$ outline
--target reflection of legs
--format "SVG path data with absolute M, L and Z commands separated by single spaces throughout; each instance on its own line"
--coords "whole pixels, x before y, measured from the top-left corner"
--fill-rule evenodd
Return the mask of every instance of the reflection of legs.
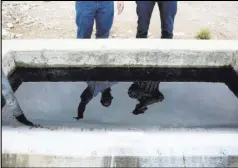
M 34 124 L 27 119 L 23 113 L 16 98 L 9 82 L 2 69 L 2 96 L 5 100 L 5 102 L 13 113 L 13 116 L 21 123 L 30 126 L 34 126 Z
M 150 21 L 153 10 L 155 3 L 155 1 L 136 1 L 137 6 L 136 9 L 137 14 L 138 18 L 137 25 L 137 31 L 136 38 L 147 38 L 149 26 L 150 25 Z
M 177 12 L 177 1 L 158 1 L 159 11 L 160 9 L 161 26 L 161 38 L 164 39 L 171 39 L 173 38 L 173 34 L 174 22 L 175 16 Z
M 139 100 L 139 104 L 137 104 L 133 112 L 133 114 L 137 115 L 140 114 L 144 113 L 148 108 L 146 107 L 149 105 L 163 101 L 164 97 L 162 93 L 158 91 L 155 92 L 150 96 L 149 97 L 145 96 L 140 99 Z
M 98 5 L 99 3 L 98 8 L 96 14 L 96 38 L 108 38 L 109 36 L 110 30 L 112 26 L 113 22 L 114 14 L 114 2 L 112 1 L 97 1 Z
M 147 105 L 149 105 L 158 102 L 163 101 L 164 97 L 162 93 L 159 90 L 159 83 L 161 82 L 156 82 L 151 81 L 147 82 L 136 82 L 131 85 L 128 91 L 129 98 L 130 97 L 136 99 L 139 101 L 139 104 L 137 104 L 133 112 L 133 114 L 137 115 L 140 114 L 144 113 L 147 109 Z
M 111 86 L 117 83 L 118 82 L 100 82 L 90 81 L 86 83 L 88 84 L 88 86 L 83 92 L 81 95 L 81 102 L 79 103 L 78 110 L 78 117 L 73 117 L 76 118 L 78 120 L 83 118 L 83 115 L 87 104 L 91 101 L 93 97 L 97 96 L 100 92 L 102 93 L 101 100 L 101 104 L 106 107 L 110 106 L 111 103 L 113 98 L 111 94 Z
M 87 39 L 91 38 L 91 33 L 92 35 L 94 21 L 96 10 L 96 2 L 92 1 L 76 1 L 75 8 L 76 6 L 76 16 L 77 34 L 77 38 L 80 39 Z
M 140 99 L 144 94 L 143 88 L 142 90 L 137 83 L 133 83 L 128 90 L 128 94 L 130 98 L 136 99 Z
M 83 116 L 86 106 L 91 100 L 93 96 L 91 92 L 89 87 L 87 87 L 83 92 L 81 95 L 81 102 L 79 103 L 78 110 L 78 117 L 73 117 L 78 120 L 83 118 Z
M 6 103 L 4 98 L 2 94 L 1 95 L 1 108 L 3 108 L 5 104 Z

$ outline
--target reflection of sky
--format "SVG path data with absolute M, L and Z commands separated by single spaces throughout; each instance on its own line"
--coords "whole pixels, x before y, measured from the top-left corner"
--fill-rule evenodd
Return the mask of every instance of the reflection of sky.
M 61 126 L 71 126 L 97 128 L 140 128 L 165 127 L 169 128 L 174 127 L 226 127 L 232 126 L 238 127 L 238 100 L 225 84 L 219 83 L 190 83 L 174 82 L 170 83 L 162 82 L 160 85 L 160 90 L 163 94 L 165 98 L 164 101 L 148 106 L 148 110 L 143 114 L 135 116 L 132 112 L 138 102 L 134 99 L 129 98 L 127 92 L 132 82 L 124 82 L 112 86 L 112 95 L 114 98 L 112 104 L 109 108 L 103 107 L 100 103 L 101 93 L 91 101 L 86 108 L 83 119 L 77 122 L 74 118 L 77 114 L 77 109 L 81 94 L 86 87 L 87 86 L 85 82 L 80 83 L 75 82 L 73 83 L 25 83 L 20 86 L 16 94 L 20 104 L 24 112 L 28 119 L 39 124 Z

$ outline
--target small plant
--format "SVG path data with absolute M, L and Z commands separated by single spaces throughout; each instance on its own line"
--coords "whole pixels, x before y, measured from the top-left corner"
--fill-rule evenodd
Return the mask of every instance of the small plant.
M 197 39 L 201 39 L 206 40 L 211 39 L 211 33 L 209 29 L 204 29 L 200 30 L 197 34 L 195 38 Z

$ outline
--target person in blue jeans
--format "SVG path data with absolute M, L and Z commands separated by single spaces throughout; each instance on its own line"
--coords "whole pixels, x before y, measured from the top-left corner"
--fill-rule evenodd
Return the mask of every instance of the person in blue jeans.
M 177 1 L 136 1 L 137 6 L 136 10 L 138 18 L 138 22 L 136 38 L 147 38 L 151 17 L 155 4 L 157 4 L 159 8 L 160 13 L 161 25 L 161 38 L 164 39 L 172 39 L 173 37 L 174 20 L 177 12 Z
M 112 26 L 113 22 L 114 14 L 114 1 L 76 1 L 75 5 L 76 11 L 76 15 L 77 35 L 77 39 L 90 39 L 92 34 L 94 22 L 95 19 L 96 25 L 96 38 L 108 38 L 109 36 L 110 30 Z M 124 2 L 122 1 L 117 1 L 117 6 L 118 14 L 119 14 L 123 11 L 124 7 Z

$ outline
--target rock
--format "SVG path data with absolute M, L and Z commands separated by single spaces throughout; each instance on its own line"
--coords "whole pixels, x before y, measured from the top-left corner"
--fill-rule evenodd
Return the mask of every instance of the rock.
M 24 5 L 20 10 L 21 12 L 25 12 L 29 11 L 30 7 L 29 5 Z
M 8 30 L 2 29 L 2 34 L 3 38 L 6 38 L 10 36 L 10 32 L 6 31 Z
M 30 24 L 33 24 L 35 22 L 32 20 L 28 20 L 23 23 L 28 25 Z
M 2 13 L 2 15 L 6 15 L 7 13 L 7 11 L 3 10 Z
M 176 32 L 175 31 L 174 36 L 180 37 L 185 35 L 185 33 L 183 32 Z
M 6 31 L 8 30 L 2 29 L 2 38 L 5 39 L 13 39 L 15 35 L 13 33 Z
M 16 38 L 20 38 L 24 35 L 20 34 L 15 34 L 14 38 L 15 37 Z
M 112 36 L 113 38 L 119 36 L 117 34 L 113 34 Z
M 15 26 L 11 23 L 7 23 L 7 27 L 11 29 L 12 28 Z

